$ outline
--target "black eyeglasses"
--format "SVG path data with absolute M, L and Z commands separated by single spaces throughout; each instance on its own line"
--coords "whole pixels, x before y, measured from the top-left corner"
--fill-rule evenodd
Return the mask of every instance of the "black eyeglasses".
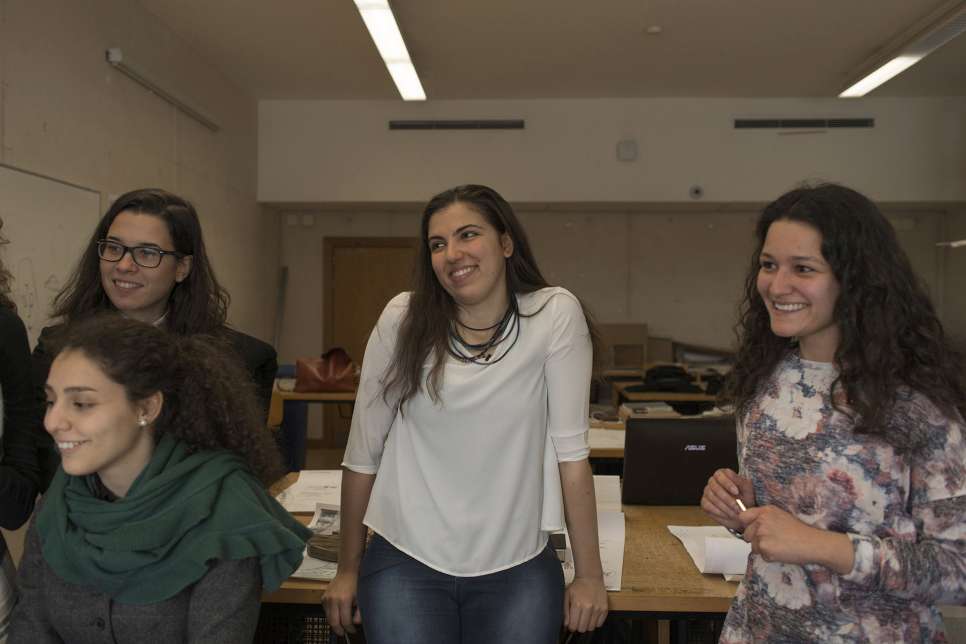
M 137 265 L 146 268 L 154 268 L 159 266 L 165 255 L 171 255 L 177 258 L 185 257 L 185 254 L 175 251 L 168 251 L 152 246 L 138 246 L 130 247 L 111 240 L 99 240 L 97 244 L 98 255 L 103 260 L 111 262 L 120 262 L 126 253 L 130 253 L 133 260 Z

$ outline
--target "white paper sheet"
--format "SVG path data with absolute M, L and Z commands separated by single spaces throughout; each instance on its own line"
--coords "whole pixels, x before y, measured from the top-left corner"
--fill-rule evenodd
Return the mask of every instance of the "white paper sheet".
M 276 498 L 289 512 L 314 512 L 318 503 L 338 506 L 341 501 L 340 497 L 342 474 L 342 470 L 301 470 L 297 482 L 279 494 Z
M 622 512 L 621 498 L 620 477 L 615 475 L 593 475 L 596 503 L 598 511 Z
M 723 574 L 730 581 L 729 577 L 743 575 L 746 569 L 748 556 L 751 550 L 750 544 L 733 536 L 722 526 L 669 526 L 668 530 L 681 541 L 700 572 L 714 574 Z
M 625 518 L 623 513 L 598 510 L 598 523 L 599 545 L 601 560 L 604 576 L 604 583 L 607 590 L 620 590 L 622 575 L 625 539 Z M 573 581 L 575 574 L 574 564 L 572 559 L 569 534 L 565 533 L 567 540 L 567 560 L 562 562 L 565 580 L 568 585 Z

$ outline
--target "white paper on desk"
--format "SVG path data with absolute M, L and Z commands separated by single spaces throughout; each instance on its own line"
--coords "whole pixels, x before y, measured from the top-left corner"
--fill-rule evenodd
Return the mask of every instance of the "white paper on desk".
M 700 572 L 713 574 L 741 575 L 746 571 L 748 556 L 751 550 L 750 544 L 731 535 L 723 526 L 669 526 L 668 530 L 680 540 L 686 549 Z
M 291 577 L 321 580 L 332 580 L 337 572 L 337 563 L 321 560 L 310 556 L 306 547 L 303 552 L 303 560 L 299 567 L 292 573 Z M 325 503 L 318 503 L 312 519 L 307 527 L 317 534 L 333 534 L 340 531 L 340 515 L 339 506 Z
M 588 442 L 591 449 L 623 449 L 625 445 L 625 430 L 613 429 L 601 429 L 591 428 L 589 431 Z
M 289 512 L 315 512 L 317 503 L 338 506 L 341 501 L 340 496 L 341 492 L 342 470 L 302 470 L 296 483 L 280 493 L 276 498 Z
M 600 556 L 604 575 L 604 582 L 606 590 L 620 590 L 621 586 L 625 539 L 624 513 L 598 510 L 598 527 Z M 568 556 L 567 561 L 562 563 L 565 580 L 567 584 L 572 582 L 575 575 L 574 564 L 572 558 Z M 571 549 L 569 534 L 566 533 L 568 554 Z
M 621 498 L 620 477 L 615 475 L 594 475 L 593 477 L 597 509 L 599 511 L 622 512 Z M 602 430 L 612 432 L 616 430 Z

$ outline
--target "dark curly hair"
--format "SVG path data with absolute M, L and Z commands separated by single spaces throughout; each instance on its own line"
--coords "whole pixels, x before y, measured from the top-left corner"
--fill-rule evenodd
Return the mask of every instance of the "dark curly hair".
M 760 255 L 771 224 L 782 219 L 810 225 L 822 235 L 821 253 L 841 286 L 834 313 L 840 332 L 840 342 L 833 360 L 839 374 L 832 387 L 846 394 L 841 404 L 834 395 L 836 409 L 855 418 L 857 433 L 881 434 L 898 448 L 907 448 L 910 437 L 887 425 L 900 388 L 905 386 L 925 396 L 942 411 L 951 416 L 966 414 L 966 397 L 961 357 L 949 344 L 925 288 L 914 273 L 892 227 L 874 203 L 856 191 L 840 185 L 822 184 L 798 188 L 785 194 L 765 207 L 756 226 L 757 246 L 752 256 L 735 329 L 739 343 L 736 361 L 723 398 L 736 406 L 736 413 L 742 418 L 779 362 L 793 349 L 796 340 L 777 336 L 771 330 L 768 312 L 757 289 Z
M 229 295 L 217 281 L 207 255 L 198 216 L 192 204 L 183 198 L 163 190 L 151 188 L 131 191 L 117 198 L 98 223 L 81 258 L 67 283 L 54 299 L 52 316 L 61 318 L 65 323 L 72 323 L 97 312 L 114 309 L 101 284 L 100 261 L 97 250 L 97 242 L 105 238 L 115 218 L 124 211 L 157 216 L 165 222 L 174 245 L 174 250 L 192 258 L 191 269 L 184 282 L 176 284 L 170 296 L 166 321 L 168 329 L 179 334 L 212 333 L 224 325 L 230 300 Z
M 428 241 L 430 219 L 438 212 L 455 203 L 462 203 L 480 214 L 500 235 L 508 233 L 513 245 L 513 253 L 506 261 L 505 275 L 509 296 L 529 293 L 550 286 L 540 271 L 525 232 L 510 204 L 495 189 L 482 185 L 466 184 L 436 194 L 426 205 L 422 215 L 418 248 L 413 280 L 414 284 L 408 307 L 402 319 L 393 358 L 383 384 L 383 398 L 388 401 L 392 395 L 400 411 L 407 401 L 425 386 L 432 399 L 438 402 L 442 381 L 442 371 L 448 355 L 449 329 L 456 316 L 456 303 L 439 282 L 432 267 L 432 259 Z M 590 311 L 581 303 L 594 347 L 597 356 L 598 336 Z M 424 384 L 422 372 L 425 361 L 431 353 L 436 357 Z M 537 311 L 523 317 L 531 317 L 541 311 Z
M 10 293 L 12 289 L 12 282 L 13 278 L 10 272 L 0 259 L 0 307 L 4 307 L 16 312 L 16 305 L 10 297 Z M 0 247 L 10 242 L 0 234 Z M 0 230 L 3 226 L 3 222 L 0 218 Z
M 182 336 L 166 332 L 152 325 L 106 312 L 68 326 L 54 339 L 57 353 L 77 350 L 96 363 L 110 379 L 124 387 L 128 401 L 137 402 L 159 391 L 163 394 L 162 410 L 153 425 L 157 435 L 169 434 L 186 443 L 191 451 L 224 449 L 236 453 L 246 462 L 255 476 L 267 486 L 278 480 L 282 474 L 280 455 L 262 420 L 252 382 L 234 352 L 218 337 L 201 334 Z

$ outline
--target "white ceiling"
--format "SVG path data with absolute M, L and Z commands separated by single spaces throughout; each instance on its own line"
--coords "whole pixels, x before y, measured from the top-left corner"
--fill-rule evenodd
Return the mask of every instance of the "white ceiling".
M 837 95 L 870 59 L 887 54 L 896 39 L 933 12 L 966 4 L 939 0 L 393 0 L 392 5 L 429 99 L 556 98 L 667 96 L 770 97 L 827 97 Z M 395 99 L 399 97 L 351 0 L 139 0 L 142 5 L 176 32 L 249 94 L 259 99 Z M 959 37 L 875 92 L 874 96 L 966 96 L 966 36 Z M 658 36 L 645 33 L 654 24 L 664 29 Z

